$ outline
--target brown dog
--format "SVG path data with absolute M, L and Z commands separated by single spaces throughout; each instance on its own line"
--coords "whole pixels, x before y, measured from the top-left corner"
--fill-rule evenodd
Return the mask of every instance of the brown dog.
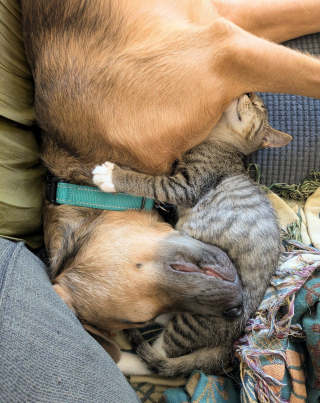
M 49 0 L 22 0 L 24 31 L 28 59 L 35 79 L 35 104 L 38 123 L 43 133 L 42 159 L 52 173 L 68 182 L 92 186 L 92 168 L 108 160 L 143 172 L 156 173 L 169 172 L 173 163 L 184 152 L 202 141 L 213 127 L 230 101 L 245 92 L 262 91 L 292 93 L 320 98 L 320 61 L 268 41 L 278 42 L 320 30 L 320 7 L 315 0 L 264 0 L 257 2 L 238 0 L 227 2 L 223 0 Z M 153 212 L 107 212 L 77 207 L 47 205 L 45 213 L 45 237 L 51 260 L 52 273 L 58 293 L 84 321 L 103 330 L 123 328 L 142 324 L 162 312 L 180 309 L 203 313 L 211 309 L 216 293 L 209 284 L 215 278 L 194 273 L 210 267 L 221 271 L 220 263 L 226 259 L 224 253 L 176 232 Z M 232 275 L 224 288 L 225 295 L 234 295 L 236 284 Z M 219 313 L 240 303 L 235 297 L 224 306 L 219 306 Z M 179 264 L 185 267 L 188 275 L 175 270 Z

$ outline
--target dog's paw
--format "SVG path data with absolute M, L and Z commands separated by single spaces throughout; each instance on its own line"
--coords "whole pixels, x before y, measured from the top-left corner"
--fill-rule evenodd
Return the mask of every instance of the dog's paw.
M 102 191 L 107 192 L 115 192 L 115 187 L 113 183 L 112 177 L 113 175 L 114 163 L 109 162 L 105 162 L 104 164 L 94 167 L 96 168 L 92 171 L 93 177 L 93 181 Z

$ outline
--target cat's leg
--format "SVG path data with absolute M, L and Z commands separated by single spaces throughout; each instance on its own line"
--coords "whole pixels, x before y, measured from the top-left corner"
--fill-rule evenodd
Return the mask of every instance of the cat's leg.
M 106 162 L 100 166 L 96 166 L 94 170 L 92 171 L 93 177 L 93 181 L 102 191 L 111 193 L 116 192 L 115 187 L 112 180 L 112 174 L 115 164 L 114 164 L 110 162 Z
M 151 371 L 165 377 L 189 376 L 194 369 L 199 369 L 208 374 L 216 373 L 225 370 L 229 365 L 232 355 L 232 343 L 228 340 L 224 340 L 222 345 L 212 348 L 205 348 L 197 349 L 189 354 L 173 358 L 169 358 L 159 352 L 143 339 L 140 332 L 136 329 L 132 329 L 125 331 L 128 337 L 132 346 L 138 353 Z
M 164 348 L 164 332 L 162 332 L 157 338 L 152 345 L 152 348 L 159 354 L 165 357 L 167 356 L 166 352 Z
M 111 162 L 107 162 L 93 169 L 93 181 L 102 191 L 109 192 L 123 192 L 138 196 L 152 198 L 159 201 L 180 205 L 193 206 L 198 198 L 203 184 L 199 185 L 196 181 L 201 181 L 201 177 L 191 174 L 191 168 L 187 176 L 180 173 L 172 176 L 155 176 L 144 174 L 129 170 L 126 170 Z
M 126 352 L 122 352 L 121 355 L 120 360 L 117 364 L 119 368 L 124 374 L 129 375 L 148 375 L 152 373 L 148 368 L 147 365 L 138 355 Z M 162 331 L 152 345 L 152 347 L 156 353 L 162 356 L 166 357 L 166 353 L 163 347 L 163 333 Z M 167 316 L 166 321 L 170 320 Z M 166 315 L 159 315 L 164 317 Z
M 320 4 L 318 0 L 261 0 L 257 1 L 247 0 L 233 0 L 229 1 L 221 0 L 212 0 L 214 6 L 218 11 L 220 15 L 234 23 L 245 30 L 263 38 L 279 43 L 304 35 L 313 33 L 320 32 Z

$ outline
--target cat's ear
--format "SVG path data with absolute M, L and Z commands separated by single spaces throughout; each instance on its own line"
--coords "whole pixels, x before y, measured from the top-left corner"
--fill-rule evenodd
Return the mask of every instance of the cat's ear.
M 269 124 L 264 133 L 261 146 L 262 148 L 271 147 L 281 147 L 286 145 L 292 140 L 292 136 L 289 135 L 289 134 L 273 129 Z

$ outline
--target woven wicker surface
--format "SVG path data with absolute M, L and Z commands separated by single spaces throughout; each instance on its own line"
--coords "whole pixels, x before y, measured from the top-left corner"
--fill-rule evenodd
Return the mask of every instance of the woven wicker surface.
M 282 148 L 268 149 L 262 150 L 254 154 L 248 158 L 248 162 L 254 162 L 260 165 L 262 176 L 262 183 L 268 185 L 276 182 L 292 184 L 301 182 L 312 169 L 320 171 L 320 100 L 305 97 L 282 94 L 267 94 L 260 94 L 267 106 L 269 113 L 270 123 L 274 128 L 288 133 L 293 136 L 292 142 L 287 146 Z M 317 33 L 289 41 L 284 44 L 289 47 L 320 56 L 320 33 Z

